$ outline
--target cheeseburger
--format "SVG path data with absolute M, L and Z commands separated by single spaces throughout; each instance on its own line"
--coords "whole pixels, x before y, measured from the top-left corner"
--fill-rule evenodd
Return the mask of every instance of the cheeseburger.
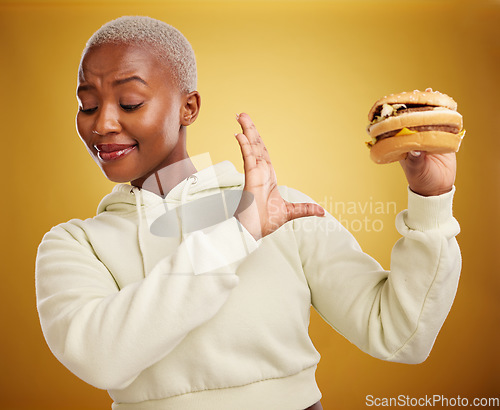
M 432 153 L 457 152 L 464 134 L 462 116 L 457 111 L 457 103 L 450 97 L 429 88 L 423 91 L 404 92 L 383 97 L 375 103 L 368 114 L 369 123 L 367 130 L 372 140 L 366 143 L 370 149 L 370 156 L 375 163 L 388 163 L 404 159 L 409 151 L 426 151 Z

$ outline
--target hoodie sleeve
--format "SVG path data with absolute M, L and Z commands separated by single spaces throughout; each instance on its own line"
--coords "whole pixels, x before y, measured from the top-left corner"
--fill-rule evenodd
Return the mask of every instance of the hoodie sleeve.
M 95 387 L 106 389 L 122 389 L 129 385 L 142 371 L 165 357 L 189 332 L 205 323 L 219 311 L 238 282 L 235 272 L 242 259 L 257 247 L 255 240 L 233 217 L 214 226 L 193 233 L 180 244 L 176 252 L 160 261 L 144 279 L 119 289 L 108 269 L 97 257 L 83 230 L 78 223 L 71 222 L 57 226 L 45 235 L 38 251 L 36 266 L 37 305 L 43 332 L 51 351 L 74 374 Z M 193 253 L 199 263 L 191 264 Z
M 452 305 L 457 288 L 461 266 L 461 256 L 455 237 L 459 232 L 459 225 L 452 215 L 452 192 L 437 197 L 422 197 L 409 190 L 408 209 L 397 215 L 396 226 L 402 237 L 395 245 L 391 254 L 391 269 L 387 272 L 373 259 L 362 251 L 352 235 L 331 215 L 307 220 L 295 220 L 294 227 L 304 271 L 311 289 L 313 306 L 327 322 L 363 351 L 375 357 L 390 361 L 409 363 L 423 362 L 429 354 L 439 331 Z M 311 201 L 301 193 L 298 201 Z

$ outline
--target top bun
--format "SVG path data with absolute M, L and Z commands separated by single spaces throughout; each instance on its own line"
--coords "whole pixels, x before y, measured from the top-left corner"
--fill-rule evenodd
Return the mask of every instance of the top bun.
M 457 110 L 457 103 L 448 95 L 428 89 L 430 91 L 423 91 L 415 90 L 411 92 L 404 92 L 385 96 L 377 101 L 375 103 L 369 112 L 368 117 L 370 123 L 373 119 L 378 107 L 384 104 L 419 104 L 445 107 L 452 110 Z

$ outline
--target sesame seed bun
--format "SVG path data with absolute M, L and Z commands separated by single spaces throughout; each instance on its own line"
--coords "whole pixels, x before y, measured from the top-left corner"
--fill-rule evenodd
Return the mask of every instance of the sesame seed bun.
M 405 92 L 389 95 L 377 100 L 370 110 L 368 116 L 369 122 L 373 121 L 376 111 L 384 104 L 418 104 L 444 107 L 456 111 L 457 109 L 457 103 L 448 95 L 435 91 L 423 91 L 415 90 L 411 92 Z

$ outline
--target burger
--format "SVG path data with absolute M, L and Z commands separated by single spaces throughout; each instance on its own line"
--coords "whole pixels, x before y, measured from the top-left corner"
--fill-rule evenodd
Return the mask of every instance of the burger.
M 431 153 L 445 153 L 458 151 L 460 144 L 465 133 L 462 116 L 457 111 L 457 103 L 447 95 L 429 88 L 424 91 L 405 92 L 386 96 L 375 102 L 368 115 L 369 123 L 367 131 L 371 138 L 367 144 L 370 149 L 370 155 L 373 161 L 380 164 L 394 162 L 405 158 L 409 151 L 425 151 Z

